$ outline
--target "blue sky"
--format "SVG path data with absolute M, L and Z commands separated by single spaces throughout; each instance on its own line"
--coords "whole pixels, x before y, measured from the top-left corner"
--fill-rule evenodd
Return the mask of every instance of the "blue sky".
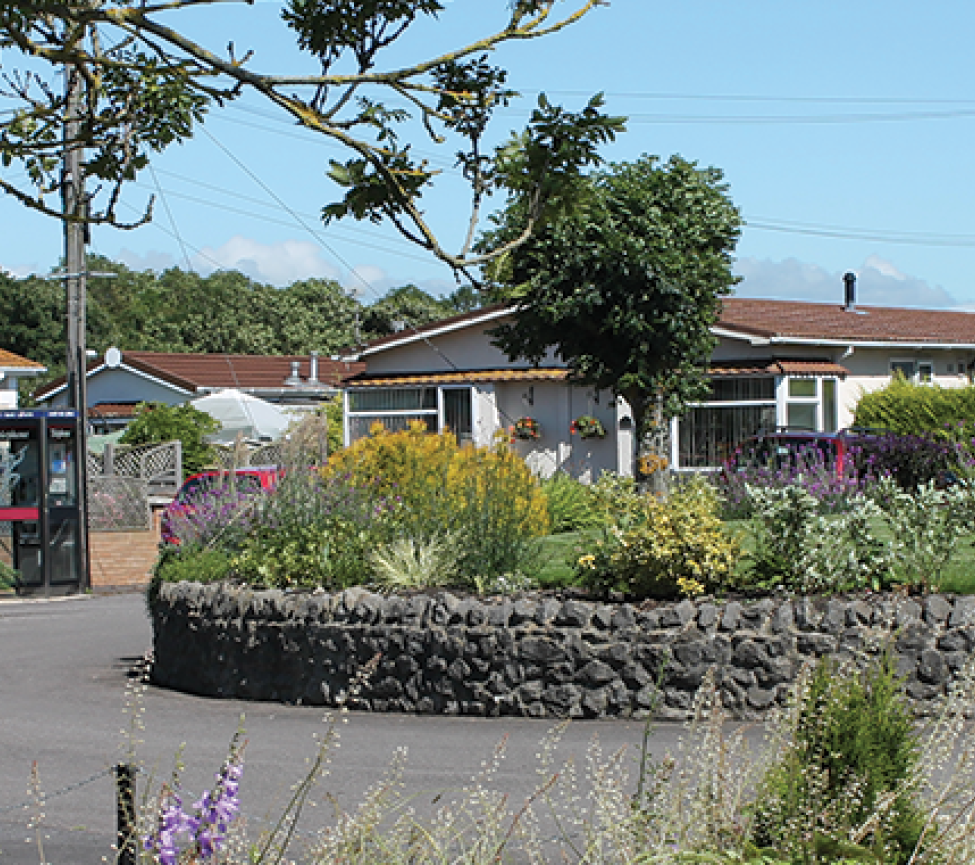
M 608 112 L 629 116 L 628 131 L 604 153 L 612 161 L 674 154 L 720 168 L 746 221 L 734 268 L 743 278 L 738 294 L 839 302 L 844 271 L 857 272 L 861 303 L 975 309 L 975 172 L 971 164 L 975 131 L 975 55 L 969 46 L 975 27 L 975 4 L 956 0 L 925 4 L 905 1 L 683 0 L 613 0 L 558 36 L 506 47 L 496 57 L 511 69 L 510 85 L 525 95 L 498 118 L 499 135 L 523 125 L 539 91 L 575 110 L 595 91 L 605 92 Z M 259 279 L 282 285 L 307 276 L 334 277 L 368 304 L 390 287 L 413 282 L 437 294 L 453 288 L 451 272 L 389 230 L 347 220 L 324 229 L 316 215 L 337 193 L 324 171 L 341 150 L 294 125 L 269 104 L 249 99 L 215 112 L 191 141 L 160 156 L 126 196 L 131 216 L 154 191 L 157 196 L 154 224 L 129 232 L 97 227 L 90 249 L 139 269 L 177 265 L 207 272 L 217 267 L 238 268 Z M 239 49 L 254 48 L 254 68 L 278 72 L 294 70 L 277 3 L 259 1 L 253 7 L 193 11 L 192 29 L 219 50 L 232 38 Z M 61 252 L 60 225 L 0 200 L 0 217 L 7 228 L 0 243 L 0 267 L 19 274 L 51 269 Z M 503 21 L 506 0 L 453 0 L 439 22 L 425 26 L 397 59 L 418 58 L 494 29 Z M 420 142 L 416 148 L 444 170 L 449 187 L 428 200 L 428 218 L 445 235 L 458 234 L 466 218 L 461 188 L 451 185 L 450 155 Z

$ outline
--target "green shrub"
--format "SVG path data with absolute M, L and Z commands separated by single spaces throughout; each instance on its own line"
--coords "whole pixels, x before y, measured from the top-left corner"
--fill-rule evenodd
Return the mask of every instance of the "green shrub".
M 7 590 L 15 588 L 18 584 L 19 576 L 16 570 L 4 561 L 0 560 L 0 590 Z
M 880 662 L 859 671 L 824 659 L 798 691 L 792 719 L 778 755 L 760 784 L 755 800 L 752 828 L 753 843 L 762 848 L 771 848 L 796 862 L 835 861 L 839 858 L 868 858 L 881 862 L 907 862 L 919 842 L 927 818 L 915 797 L 919 760 L 919 741 L 891 659 L 885 655 Z M 848 848 L 852 839 L 860 849 L 858 857 Z M 862 837 L 849 837 L 857 829 Z
M 821 514 L 820 503 L 803 485 L 794 484 L 778 488 L 747 485 L 747 494 L 754 510 L 748 524 L 754 540 L 748 568 L 740 578 L 741 587 L 807 592 L 836 592 L 868 587 L 878 590 L 887 586 L 892 579 L 889 547 L 873 531 L 873 521 L 880 511 L 872 501 L 859 496 L 850 500 L 849 508 L 843 514 Z
M 127 445 L 152 444 L 178 440 L 182 442 L 182 462 L 184 474 L 188 475 L 198 472 L 212 464 L 214 459 L 214 448 L 204 439 L 221 428 L 221 424 L 210 415 L 189 404 L 172 406 L 161 403 L 142 403 L 138 408 L 138 415 L 127 427 L 119 443 Z
M 975 516 L 975 488 L 971 481 L 959 483 L 946 490 L 938 490 L 934 483 L 919 486 L 912 493 L 902 489 L 890 478 L 883 478 L 874 488 L 871 495 L 890 531 L 890 559 L 893 582 L 927 588 L 936 587 L 962 536 L 971 532 Z
M 591 552 L 580 557 L 577 564 L 578 578 L 583 585 L 600 592 L 619 591 L 632 598 L 670 598 L 680 594 L 694 595 L 720 587 L 728 580 L 738 561 L 740 548 L 738 540 L 727 533 L 719 516 L 720 505 L 714 488 L 700 477 L 672 491 L 666 501 L 649 495 L 641 497 L 638 506 L 625 497 L 626 505 L 618 515 L 619 519 L 595 544 Z
M 372 573 L 367 559 L 370 552 L 393 538 L 398 503 L 380 495 L 367 484 L 356 487 L 343 478 L 321 478 L 317 472 L 292 471 L 284 475 L 275 490 L 260 499 L 257 517 L 233 562 L 235 575 L 246 582 L 273 587 L 322 587 L 338 589 L 369 582 Z
M 368 557 L 375 583 L 384 591 L 394 591 L 413 590 L 448 585 L 457 580 L 458 551 L 453 537 L 433 538 L 426 542 L 418 542 L 411 538 L 399 538 L 371 552 Z
M 541 487 L 547 499 L 550 530 L 553 534 L 591 529 L 600 525 L 603 520 L 591 489 L 566 473 L 560 471 L 543 481 Z
M 949 388 L 911 383 L 898 374 L 885 388 L 862 394 L 855 409 L 855 422 L 857 426 L 879 428 L 903 435 L 921 435 L 932 432 L 950 440 L 970 442 L 975 435 L 975 386 Z
M 154 569 L 154 579 L 165 582 L 174 582 L 193 581 L 203 583 L 209 583 L 227 579 L 231 571 L 232 554 L 225 549 L 211 548 L 195 548 L 191 550 L 179 550 L 171 547 L 162 553 Z

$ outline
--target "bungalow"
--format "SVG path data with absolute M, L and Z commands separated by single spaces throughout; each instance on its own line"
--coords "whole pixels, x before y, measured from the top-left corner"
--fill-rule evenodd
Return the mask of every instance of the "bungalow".
M 338 387 L 346 377 L 362 369 L 362 365 L 331 359 L 321 359 L 316 352 L 303 356 L 265 356 L 122 351 L 114 347 L 107 350 L 103 358 L 89 363 L 86 374 L 88 418 L 94 432 L 107 433 L 123 428 L 130 422 L 139 403 L 155 401 L 174 406 L 229 387 L 291 410 L 307 409 L 338 393 Z M 37 392 L 36 398 L 44 408 L 67 407 L 70 397 L 63 377 Z
M 856 403 L 863 392 L 883 387 L 897 371 L 918 382 L 950 386 L 968 385 L 975 367 L 975 313 L 857 305 L 850 280 L 843 303 L 818 303 L 728 297 L 713 331 L 718 342 L 709 363 L 710 397 L 671 423 L 669 461 L 676 470 L 704 470 L 718 466 L 738 442 L 761 429 L 781 427 L 829 431 L 851 426 Z M 367 363 L 366 369 L 345 382 L 345 436 L 349 442 L 365 435 L 375 421 L 395 430 L 416 419 L 433 431 L 449 428 L 463 440 L 485 445 L 527 417 L 538 423 L 539 437 L 513 440 L 537 473 L 546 476 L 560 469 L 587 481 L 607 470 L 630 474 L 635 444 L 630 406 L 610 394 L 568 383 L 565 363 L 551 355 L 536 366 L 512 362 L 492 344 L 487 331 L 516 312 L 509 307 L 493 305 L 366 344 L 354 359 Z M 583 414 L 596 417 L 608 433 L 604 438 L 581 438 L 573 429 L 573 421 Z
M 47 372 L 47 368 L 40 364 L 0 348 L 0 410 L 18 409 L 18 396 L 20 379 L 36 377 Z

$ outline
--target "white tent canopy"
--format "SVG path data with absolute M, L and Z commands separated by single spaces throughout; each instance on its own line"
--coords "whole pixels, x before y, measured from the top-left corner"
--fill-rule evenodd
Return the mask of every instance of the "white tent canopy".
M 276 405 L 233 388 L 228 388 L 190 401 L 194 407 L 209 414 L 222 424 L 222 429 L 208 438 L 212 443 L 233 444 L 239 435 L 249 441 L 272 441 L 280 438 L 293 419 Z

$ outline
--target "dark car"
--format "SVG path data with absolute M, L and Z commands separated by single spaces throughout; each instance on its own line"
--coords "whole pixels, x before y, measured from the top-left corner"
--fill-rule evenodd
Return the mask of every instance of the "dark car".
M 171 503 L 167 506 L 161 518 L 161 539 L 164 544 L 178 545 L 179 541 L 174 524 L 193 513 L 201 497 L 212 491 L 232 490 L 243 496 L 257 495 L 271 491 L 276 485 L 281 474 L 281 469 L 272 466 L 242 468 L 231 471 L 208 470 L 191 475 L 185 480 Z

